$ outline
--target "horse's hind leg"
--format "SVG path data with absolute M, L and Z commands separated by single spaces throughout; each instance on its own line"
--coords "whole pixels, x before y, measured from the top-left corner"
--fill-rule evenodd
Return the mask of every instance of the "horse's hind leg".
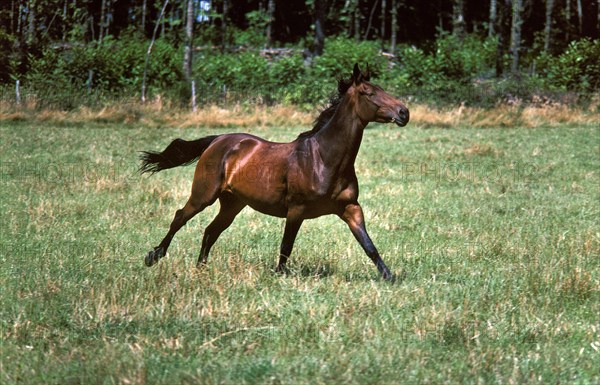
M 205 183 L 194 184 L 192 187 L 192 193 L 188 201 L 182 209 L 176 211 L 175 215 L 168 232 L 159 245 L 147 254 L 145 258 L 145 264 L 149 267 L 155 264 L 161 258 L 165 256 L 168 248 L 175 234 L 192 218 L 207 207 L 211 205 L 216 201 L 218 194 L 218 188 L 214 187 L 209 190 L 203 188 L 207 187 Z
M 176 212 L 167 234 L 160 243 L 160 244 L 147 254 L 145 258 L 145 264 L 149 267 L 155 264 L 161 258 L 165 256 L 168 248 L 174 236 L 177 232 L 182 227 L 194 216 L 205 208 L 206 206 L 196 207 L 188 201 L 184 207 Z
M 210 250 L 222 232 L 229 227 L 237 215 L 246 205 L 233 195 L 229 193 L 225 193 L 219 198 L 220 204 L 220 210 L 218 214 L 205 230 L 203 237 L 201 251 L 198 259 L 197 266 L 199 267 L 206 263 Z

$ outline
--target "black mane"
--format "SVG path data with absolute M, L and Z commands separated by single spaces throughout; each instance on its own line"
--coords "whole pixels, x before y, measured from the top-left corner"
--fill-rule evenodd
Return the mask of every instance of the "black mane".
M 310 130 L 299 134 L 298 139 L 310 137 L 324 128 L 326 124 L 330 121 L 334 114 L 337 108 L 347 91 L 353 83 L 353 78 L 351 77 L 347 79 L 341 78 L 338 80 L 337 95 L 330 99 L 329 106 L 324 109 L 315 120 L 313 128 Z

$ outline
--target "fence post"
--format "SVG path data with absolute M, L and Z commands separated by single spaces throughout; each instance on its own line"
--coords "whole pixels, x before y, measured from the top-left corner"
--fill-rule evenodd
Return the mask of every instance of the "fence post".
M 196 103 L 196 95 L 195 80 L 191 80 L 191 97 L 192 111 L 195 112 L 196 112 L 197 108 Z
M 16 80 L 15 92 L 16 94 L 16 104 L 19 105 L 21 104 L 20 84 L 20 80 Z
M 88 72 L 88 76 L 87 87 L 88 95 L 90 95 L 92 91 L 93 72 L 93 70 L 90 69 Z

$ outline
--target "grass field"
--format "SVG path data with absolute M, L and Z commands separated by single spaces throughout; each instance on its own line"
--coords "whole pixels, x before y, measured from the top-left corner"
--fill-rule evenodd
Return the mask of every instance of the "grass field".
M 194 268 L 203 230 L 216 213 L 216 205 L 199 215 L 177 234 L 167 256 L 154 268 L 145 268 L 142 257 L 163 238 L 174 213 L 187 199 L 193 172 L 191 167 L 175 169 L 147 178 L 136 173 L 138 150 L 162 149 L 175 137 L 193 138 L 233 129 L 179 128 L 161 129 L 111 123 L 0 122 L 0 254 L 0 384 L 242 384 L 249 383 L 272 384 L 600 384 L 600 131 L 592 124 L 528 128 L 395 128 L 373 124 L 367 132 L 356 164 L 368 229 L 388 266 L 405 279 L 392 285 L 380 280 L 376 270 L 340 220 L 329 216 L 306 222 L 300 232 L 286 277 L 273 273 L 284 222 L 245 209 L 215 246 L 205 270 Z M 242 129 L 273 140 L 289 141 L 307 127 Z

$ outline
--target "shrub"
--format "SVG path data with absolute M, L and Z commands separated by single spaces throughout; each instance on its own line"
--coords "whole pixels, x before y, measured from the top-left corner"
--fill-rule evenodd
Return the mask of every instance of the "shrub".
M 496 43 L 495 39 L 488 39 L 482 40 L 476 36 L 470 35 L 460 39 L 453 35 L 446 34 L 436 40 L 436 45 L 435 58 L 437 70 L 447 78 L 467 82 L 490 71 L 494 64 L 496 52 Z
M 61 87 L 66 86 L 72 91 L 86 89 L 91 70 L 92 74 L 92 89 L 117 96 L 130 95 L 138 91 L 141 84 L 146 53 L 148 43 L 142 40 L 134 39 L 127 39 L 115 40 L 109 37 L 102 44 L 86 45 L 76 45 L 69 49 L 61 51 L 51 48 L 47 49 L 39 59 L 33 61 L 31 71 L 27 76 L 27 80 L 30 86 L 38 88 L 48 82 L 55 82 Z M 174 84 L 180 77 L 180 54 L 173 46 L 159 39 L 155 44 L 149 61 L 147 82 L 150 90 L 168 87 Z
M 358 63 L 364 71 L 367 62 L 371 71 L 375 76 L 380 75 L 385 72 L 388 62 L 386 58 L 379 54 L 379 42 L 369 41 L 358 42 L 352 39 L 341 37 L 334 37 L 326 40 L 323 55 L 316 58 L 311 71 L 317 78 L 330 79 L 348 75 L 352 69 L 355 63 Z
M 571 42 L 565 52 L 557 57 L 541 57 L 542 69 L 542 73 L 551 87 L 557 88 L 563 91 L 592 92 L 600 89 L 600 63 L 598 59 L 600 56 L 600 40 L 595 40 L 584 39 Z

